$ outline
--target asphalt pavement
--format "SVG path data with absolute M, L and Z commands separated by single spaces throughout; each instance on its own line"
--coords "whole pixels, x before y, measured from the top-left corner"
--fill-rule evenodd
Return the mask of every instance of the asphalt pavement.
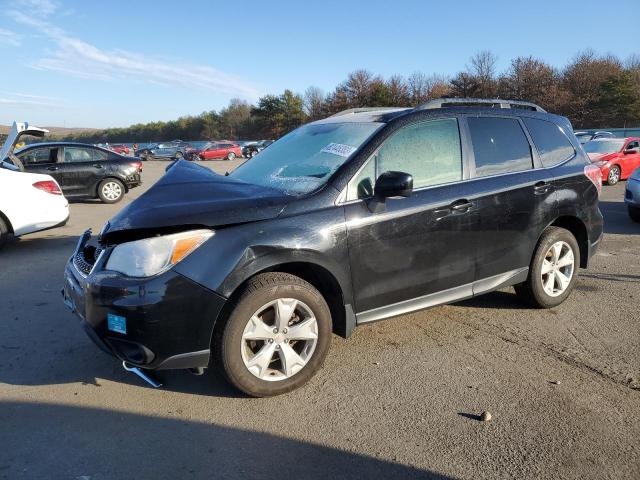
M 132 190 L 119 205 L 104 205 L 96 201 L 73 202 L 70 222 L 64 227 L 27 236 L 11 242 L 0 254 L 0 478 L 94 479 L 269 478 L 582 478 L 640 478 L 640 225 L 631 222 L 622 203 L 624 183 L 603 189 L 601 208 L 605 217 L 605 238 L 589 269 L 581 271 L 575 291 L 563 305 L 543 312 L 520 304 L 511 289 L 357 328 L 350 340 L 334 336 L 325 366 L 305 387 L 284 396 L 254 400 L 238 394 L 215 372 L 199 377 L 178 371 L 159 374 L 166 386 L 153 390 L 92 344 L 60 299 L 63 267 L 79 236 L 88 226 L 98 232 L 104 222 L 160 177 L 167 162 L 145 162 L 143 187 Z M 236 162 L 204 162 L 221 173 L 236 166 Z M 483 410 L 492 413 L 490 422 L 479 421 Z

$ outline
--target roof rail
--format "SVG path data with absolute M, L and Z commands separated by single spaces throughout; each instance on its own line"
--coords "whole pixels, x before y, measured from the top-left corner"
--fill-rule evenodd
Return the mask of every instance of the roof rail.
M 476 106 L 485 106 L 493 108 L 500 108 L 507 109 L 518 108 L 541 112 L 546 112 L 543 108 L 536 104 L 529 102 L 516 100 L 502 99 L 461 98 L 440 98 L 431 100 L 417 106 L 414 110 L 421 110 L 442 108 L 451 107 Z
M 401 110 L 401 107 L 359 107 L 347 109 L 331 115 L 331 117 L 337 117 L 345 115 L 352 114 L 367 112 L 384 111 L 394 111 Z

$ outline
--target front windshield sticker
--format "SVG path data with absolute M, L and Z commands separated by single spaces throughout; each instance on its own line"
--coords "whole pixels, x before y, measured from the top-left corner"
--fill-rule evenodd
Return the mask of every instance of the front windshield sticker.
M 336 143 L 330 143 L 320 151 L 322 152 L 329 153 L 343 157 L 348 157 L 357 149 L 349 145 L 340 144 Z

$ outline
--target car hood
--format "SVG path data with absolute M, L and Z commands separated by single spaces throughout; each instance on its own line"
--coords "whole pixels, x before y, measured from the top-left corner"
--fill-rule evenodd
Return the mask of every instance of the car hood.
M 618 157 L 619 156 L 619 152 L 614 152 L 610 153 L 588 153 L 589 158 L 592 162 L 601 161 L 609 161 L 614 159 Z
M 184 160 L 179 160 L 150 189 L 123 209 L 106 224 L 101 234 L 101 241 L 109 242 L 127 231 L 128 238 L 153 234 L 158 230 L 179 229 L 186 227 L 217 227 L 268 219 L 277 217 L 292 197 L 278 190 L 240 182 L 231 177 L 218 175 L 207 168 Z

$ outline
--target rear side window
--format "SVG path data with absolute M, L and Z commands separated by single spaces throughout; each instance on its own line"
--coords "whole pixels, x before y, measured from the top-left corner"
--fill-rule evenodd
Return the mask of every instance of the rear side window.
M 550 167 L 561 163 L 569 159 L 575 154 L 575 150 L 569 140 L 559 126 L 551 122 L 544 120 L 529 118 L 522 118 L 531 136 L 540 156 L 541 161 L 544 167 Z
M 65 147 L 64 152 L 64 161 L 67 163 L 88 162 L 92 161 L 92 149 L 77 147 Z
M 533 165 L 530 146 L 518 120 L 510 118 L 478 117 L 468 117 L 467 121 L 469 126 L 475 158 L 476 177 L 508 173 L 531 169 Z

